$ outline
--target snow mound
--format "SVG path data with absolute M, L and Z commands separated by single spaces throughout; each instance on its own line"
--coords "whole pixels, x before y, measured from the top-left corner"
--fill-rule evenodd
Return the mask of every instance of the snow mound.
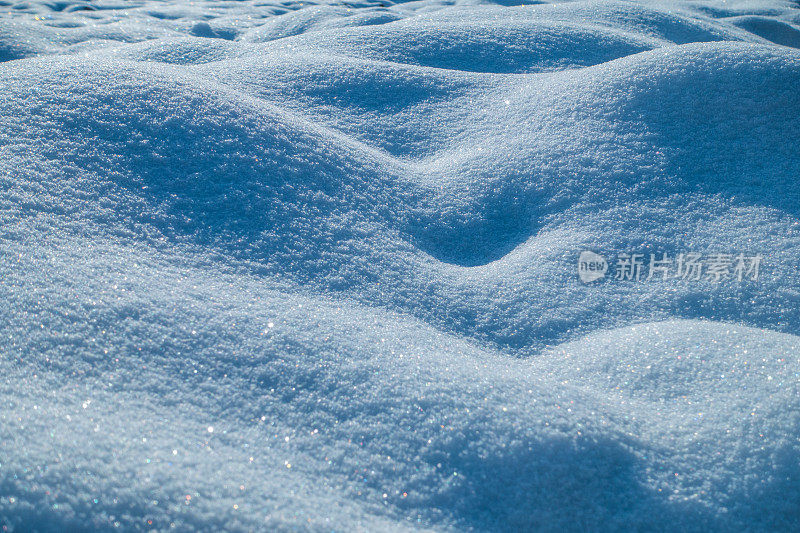
M 576 2 L 519 6 L 512 2 L 364 2 L 309 5 L 291 2 L 1 1 L 0 10 L 0 350 L 0 525 L 15 530 L 537 530 L 791 531 L 800 528 L 800 414 L 797 409 L 800 348 L 800 205 L 798 5 L 788 2 Z M 764 260 L 759 279 L 662 279 L 579 281 L 576 261 L 585 249 L 612 260 L 619 254 L 759 254 Z
M 421 524 L 475 529 L 580 527 L 584 528 L 785 529 L 796 527 L 798 428 L 798 337 L 728 324 L 690 320 L 645 324 L 593 334 L 522 361 L 443 333 L 417 320 L 349 302 L 291 294 L 265 286 L 261 278 L 170 264 L 174 259 L 88 244 L 54 253 L 50 259 L 21 257 L 3 279 L 20 280 L 21 290 L 2 295 L 21 312 L 1 333 L 10 340 L 3 366 L 3 471 L 16 474 L 3 482 L 5 518 L 12 525 L 58 528 L 122 526 L 191 529 L 322 528 L 332 523 L 341 528 L 394 529 Z M 46 312 L 34 314 L 45 300 Z

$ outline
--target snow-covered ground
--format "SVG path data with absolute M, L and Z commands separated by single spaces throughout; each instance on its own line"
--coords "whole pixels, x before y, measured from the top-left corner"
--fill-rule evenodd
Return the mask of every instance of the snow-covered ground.
M 447 531 L 800 531 L 800 37 L 800 3 L 793 1 L 572 2 L 355 0 L 327 3 L 268 0 L 0 0 L 0 528 L 4 531 L 170 530 L 175 531 Z M 609 269 L 602 279 L 583 282 L 577 261 L 584 250 Z M 696 252 L 703 262 L 697 276 L 676 270 Z M 625 254 L 641 254 L 641 271 L 625 270 Z M 652 269 L 654 261 L 670 258 L 665 271 Z

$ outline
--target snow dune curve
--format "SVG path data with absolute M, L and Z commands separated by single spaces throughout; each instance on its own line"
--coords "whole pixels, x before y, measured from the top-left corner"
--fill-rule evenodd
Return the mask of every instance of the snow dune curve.
M 0 525 L 12 530 L 547 530 L 791 531 L 800 527 L 799 295 L 800 233 L 798 202 L 800 83 L 800 11 L 794 2 L 573 2 L 511 6 L 482 2 L 367 2 L 311 5 L 289 2 L 2 2 L 0 6 L 0 414 Z M 760 253 L 765 259 L 759 280 L 670 280 L 579 282 L 575 262 L 582 249 L 603 254 Z

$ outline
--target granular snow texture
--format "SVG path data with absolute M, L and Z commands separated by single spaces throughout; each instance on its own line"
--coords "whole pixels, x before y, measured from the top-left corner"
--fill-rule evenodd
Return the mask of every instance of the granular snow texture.
M 0 525 L 3 531 L 401 531 L 799 531 L 800 525 L 800 37 L 800 3 L 791 1 L 571 2 L 390 0 L 323 3 L 268 0 L 0 0 Z M 761 254 L 764 260 L 758 280 L 663 279 L 580 281 L 576 261 L 583 249 L 602 254 Z

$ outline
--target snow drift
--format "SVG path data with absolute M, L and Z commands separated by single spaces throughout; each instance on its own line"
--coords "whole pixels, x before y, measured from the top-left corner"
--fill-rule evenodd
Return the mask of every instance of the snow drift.
M 332 4 L 280 2 L 30 2 L 0 2 L 0 372 L 0 524 L 11 530 L 412 530 L 792 530 L 800 528 L 800 338 L 800 186 L 800 122 L 800 12 L 793 2 L 578 2 L 520 5 L 435 2 Z M 586 249 L 602 253 L 759 252 L 765 259 L 760 279 L 741 283 L 670 281 L 580 283 L 574 261 Z

